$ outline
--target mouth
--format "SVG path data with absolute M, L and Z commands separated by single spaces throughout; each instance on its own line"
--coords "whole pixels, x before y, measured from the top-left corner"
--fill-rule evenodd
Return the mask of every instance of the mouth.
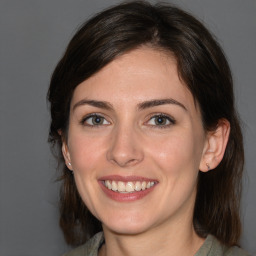
M 157 184 L 156 183 L 155 181 L 137 180 L 138 181 L 127 181 L 109 180 L 106 180 L 102 181 L 103 185 L 109 190 L 119 193 L 133 193 L 137 192 L 144 191 L 153 187 Z
M 115 201 L 122 202 L 130 202 L 142 199 L 143 198 L 152 193 L 155 189 L 159 182 L 156 180 L 144 177 L 138 176 L 128 176 L 112 175 L 102 177 L 98 180 L 103 192 L 111 199 Z

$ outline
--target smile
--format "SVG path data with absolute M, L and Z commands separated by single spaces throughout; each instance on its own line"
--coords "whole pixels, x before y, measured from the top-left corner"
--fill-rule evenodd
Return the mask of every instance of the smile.
M 106 180 L 102 182 L 106 188 L 115 192 L 124 193 L 132 193 L 146 190 L 152 187 L 157 183 L 153 181 L 127 181 L 129 182 L 117 181 Z

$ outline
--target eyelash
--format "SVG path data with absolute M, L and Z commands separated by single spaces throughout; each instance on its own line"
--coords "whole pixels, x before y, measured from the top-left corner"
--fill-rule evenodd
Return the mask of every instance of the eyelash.
M 89 124 L 85 122 L 87 121 L 91 118 L 98 118 L 103 119 L 103 122 L 106 121 L 109 123 L 107 125 L 110 124 L 110 122 L 106 120 L 107 119 L 102 116 L 102 115 L 95 113 L 91 114 L 90 114 L 86 116 L 81 120 L 81 124 L 88 127 L 94 128 L 98 128 L 103 125 L 105 125 L 107 124 Z
M 160 113 L 161 114 L 156 114 L 152 115 L 146 123 L 147 123 L 153 119 L 160 118 L 164 119 L 170 122 L 168 124 L 158 125 L 154 124 L 156 125 L 150 125 L 151 127 L 156 128 L 165 129 L 163 128 L 168 128 L 173 125 L 176 124 L 176 120 L 173 118 L 167 115 Z
M 175 119 L 170 117 L 170 116 L 161 113 L 159 114 L 155 114 L 150 117 L 146 123 L 147 124 L 152 127 L 154 128 L 158 128 L 162 129 L 167 128 L 172 125 L 176 124 L 176 123 Z M 85 126 L 92 128 L 98 128 L 102 126 L 102 125 L 106 125 L 110 124 L 110 122 L 105 118 L 101 115 L 96 113 L 94 113 L 86 116 L 82 119 L 80 123 Z M 170 123 L 166 124 L 158 124 L 160 125 L 154 124 L 148 124 L 151 120 L 156 119 L 156 118 L 160 118 L 165 120 L 164 122 L 168 121 Z M 98 118 L 103 119 L 103 123 L 95 124 L 91 124 L 85 123 L 91 118 Z M 108 123 L 108 124 L 104 124 L 105 121 L 109 122 Z

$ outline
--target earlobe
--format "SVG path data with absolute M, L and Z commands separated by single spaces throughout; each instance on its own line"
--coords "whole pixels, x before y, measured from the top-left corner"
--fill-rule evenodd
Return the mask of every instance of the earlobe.
M 209 131 L 207 135 L 204 149 L 202 157 L 199 168 L 201 172 L 206 172 L 217 167 L 221 161 L 224 155 L 229 137 L 230 131 L 230 124 L 228 120 L 224 119 L 220 119 L 217 128 L 213 131 Z
M 64 157 L 66 166 L 67 166 L 69 170 L 73 170 L 72 168 L 70 156 L 69 150 L 67 145 L 66 142 L 63 141 L 62 146 L 62 153 Z

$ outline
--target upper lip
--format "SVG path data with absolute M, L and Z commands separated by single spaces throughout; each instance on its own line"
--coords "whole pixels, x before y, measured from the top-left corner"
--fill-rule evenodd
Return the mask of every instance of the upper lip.
M 129 182 L 129 181 L 133 182 L 138 181 L 145 181 L 147 182 L 152 181 L 156 182 L 156 180 L 155 179 L 139 176 L 129 176 L 113 175 L 107 175 L 109 176 L 104 176 L 99 178 L 100 181 L 107 181 L 105 180 L 118 181 Z

